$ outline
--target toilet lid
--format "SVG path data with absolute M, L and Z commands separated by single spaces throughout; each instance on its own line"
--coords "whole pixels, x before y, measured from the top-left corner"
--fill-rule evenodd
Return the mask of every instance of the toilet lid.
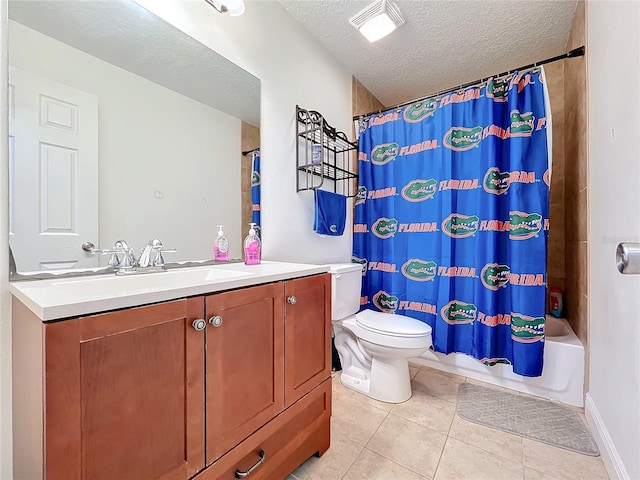
M 356 323 L 363 328 L 374 332 L 397 336 L 423 337 L 431 333 L 431 327 L 425 323 L 415 319 L 399 315 L 372 311 L 367 309 L 360 312 L 355 315 Z

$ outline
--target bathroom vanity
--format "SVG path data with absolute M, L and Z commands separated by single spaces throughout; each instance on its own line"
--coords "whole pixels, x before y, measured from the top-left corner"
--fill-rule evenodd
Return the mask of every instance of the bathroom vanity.
M 321 455 L 330 447 L 331 363 L 330 277 L 323 266 L 268 262 L 257 266 L 234 264 L 180 270 L 121 278 L 96 277 L 13 283 L 14 466 L 16 479 L 78 480 L 83 479 L 156 480 L 183 479 L 284 478 L 314 453 Z

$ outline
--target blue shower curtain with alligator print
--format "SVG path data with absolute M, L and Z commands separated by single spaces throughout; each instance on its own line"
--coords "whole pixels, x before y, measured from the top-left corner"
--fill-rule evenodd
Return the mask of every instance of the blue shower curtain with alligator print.
M 252 222 L 256 224 L 256 232 L 259 237 L 261 237 L 261 217 L 260 188 L 260 150 L 256 149 L 253 153 L 251 185 L 252 207 Z
M 509 364 L 519 375 L 538 376 L 542 374 L 545 314 L 549 173 L 544 75 L 540 68 L 491 79 L 487 84 L 452 92 L 359 121 L 359 182 L 355 205 L 353 261 L 363 265 L 362 307 L 413 317 L 432 326 L 433 350 L 444 353 L 460 352 L 472 355 L 486 365 Z

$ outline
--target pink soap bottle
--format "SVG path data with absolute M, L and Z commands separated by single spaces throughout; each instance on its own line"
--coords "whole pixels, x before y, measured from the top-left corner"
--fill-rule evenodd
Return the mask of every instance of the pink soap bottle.
M 246 265 L 254 265 L 260 263 L 260 258 L 261 248 L 260 239 L 257 235 L 255 229 L 255 223 L 250 223 L 250 228 L 249 233 L 246 237 L 244 241 L 244 260 Z

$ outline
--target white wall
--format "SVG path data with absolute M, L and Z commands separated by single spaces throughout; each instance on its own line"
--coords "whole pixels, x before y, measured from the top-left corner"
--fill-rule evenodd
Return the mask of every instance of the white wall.
M 590 370 L 587 414 L 600 436 L 604 459 L 614 477 L 638 479 L 640 475 L 640 276 L 619 275 L 615 266 L 615 251 L 617 243 L 623 241 L 640 242 L 640 60 L 640 3 L 633 1 L 622 2 L 590 1 L 587 6 L 587 29 L 589 134 L 590 286 Z
M 240 258 L 241 213 L 240 198 L 240 120 L 96 58 L 15 22 L 9 21 L 10 65 L 37 75 L 90 93 L 98 97 L 99 125 L 99 246 L 108 248 L 121 237 L 138 251 L 152 238 L 159 237 L 167 248 L 178 247 L 178 253 L 165 255 L 165 261 L 211 259 L 217 224 L 224 224 L 226 233 L 231 240 L 231 257 Z M 155 191 L 162 192 L 163 199 L 154 196 Z
M 259 78 L 262 83 L 261 108 L 261 183 L 263 259 L 317 263 L 351 261 L 351 219 L 348 219 L 344 235 L 340 237 L 322 237 L 312 232 L 313 216 L 313 196 L 311 192 L 296 193 L 295 161 L 295 105 L 316 110 L 322 113 L 331 125 L 351 135 L 351 74 L 312 39 L 276 1 L 246 1 L 246 13 L 238 18 L 219 14 L 203 1 L 176 0 L 136 0 L 141 4 Z

